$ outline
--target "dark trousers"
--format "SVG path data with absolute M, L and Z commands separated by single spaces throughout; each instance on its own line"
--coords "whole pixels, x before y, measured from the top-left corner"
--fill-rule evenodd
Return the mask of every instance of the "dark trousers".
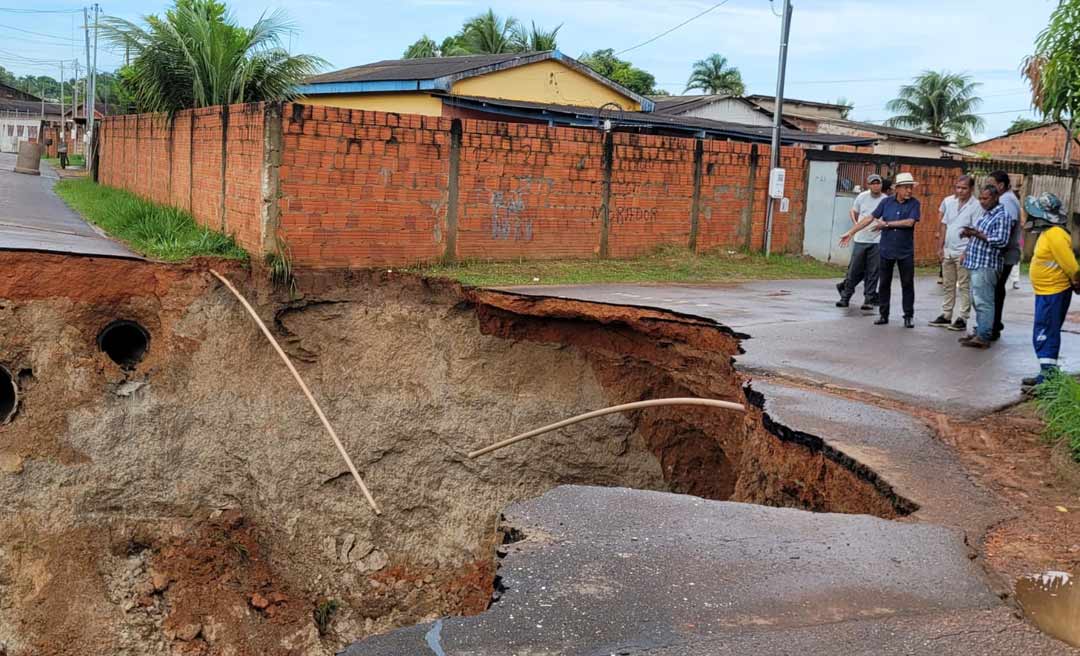
M 995 289 L 995 302 L 993 332 L 996 337 L 1004 328 L 1002 321 L 1003 311 L 1008 280 L 1014 265 L 1005 264 L 1002 268 Z
M 872 305 L 878 303 L 879 249 L 879 245 L 875 243 L 866 243 L 854 242 L 852 254 L 841 295 L 842 301 L 849 301 L 859 283 L 863 283 L 865 303 Z
M 891 295 L 891 288 L 894 266 L 899 270 L 902 292 L 902 304 L 905 318 L 913 318 L 914 310 L 914 278 L 915 268 L 913 255 L 899 259 L 880 257 L 879 282 L 878 296 L 880 317 L 889 318 Z
M 68 164 L 68 155 L 66 151 L 58 153 L 60 166 L 64 170 Z

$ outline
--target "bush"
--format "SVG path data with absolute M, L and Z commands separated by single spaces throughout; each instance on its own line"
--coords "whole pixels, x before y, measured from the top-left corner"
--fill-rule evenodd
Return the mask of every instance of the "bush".
M 1036 390 L 1036 403 L 1046 423 L 1046 437 L 1052 441 L 1065 440 L 1069 451 L 1074 461 L 1080 462 L 1080 381 L 1073 377 L 1060 372 L 1052 372 Z

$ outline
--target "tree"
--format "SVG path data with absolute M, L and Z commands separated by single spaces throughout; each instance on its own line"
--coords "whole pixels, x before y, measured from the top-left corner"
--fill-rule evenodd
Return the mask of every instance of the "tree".
M 104 18 L 104 35 L 114 46 L 126 48 L 134 55 L 129 68 L 121 76 L 122 82 L 133 98 L 138 111 L 174 113 L 180 109 L 245 102 L 286 100 L 296 96 L 296 87 L 326 64 L 322 59 L 311 55 L 290 55 L 281 45 L 281 38 L 293 27 L 281 11 L 262 16 L 250 29 L 239 26 L 223 4 L 214 0 L 177 0 L 163 17 L 153 15 L 145 17 L 143 26 L 114 17 Z
M 1034 54 L 1024 59 L 1021 69 L 1031 88 L 1033 105 L 1045 118 L 1067 124 L 1069 132 L 1073 131 L 1075 118 L 1080 111 L 1080 34 L 1077 29 L 1080 24 L 1080 3 L 1076 0 L 1062 2 L 1052 11 L 1048 25 L 1036 38 Z M 1071 159 L 1072 140 L 1068 139 L 1062 162 L 1065 167 Z
M 404 59 L 427 58 L 439 56 L 439 46 L 430 38 L 425 33 L 422 37 L 407 48 L 403 55 Z
M 515 45 L 521 52 L 537 52 L 557 50 L 557 35 L 562 26 L 562 24 L 551 30 L 545 30 L 536 26 L 535 22 L 531 22 L 531 29 L 526 30 L 523 25 L 519 24 L 512 37 Z
M 628 61 L 617 58 L 611 48 L 582 54 L 578 59 L 584 64 L 596 72 L 641 95 L 651 95 L 656 93 L 656 81 L 654 76 L 643 70 L 635 67 Z
M 897 114 L 886 121 L 886 125 L 921 130 L 936 136 L 947 137 L 957 140 L 970 139 L 973 131 L 984 129 L 985 122 L 974 113 L 981 104 L 981 99 L 974 94 L 980 85 L 966 75 L 947 72 L 925 71 L 909 84 L 902 86 L 897 97 L 886 105 L 886 109 Z
M 1022 117 L 1017 117 L 1006 129 L 1006 134 L 1011 134 L 1037 127 L 1043 124 L 1041 121 L 1039 121 Z
M 842 119 L 848 119 L 851 111 L 854 109 L 854 104 L 845 97 L 842 96 L 836 100 L 835 104 L 841 107 L 840 113 Z
M 715 53 L 705 59 L 695 62 L 684 92 L 697 89 L 707 94 L 722 94 L 736 96 L 742 96 L 745 92 L 745 87 L 738 69 L 734 67 L 729 67 L 726 58 Z
M 463 47 L 471 54 L 497 54 L 521 51 L 515 39 L 515 34 L 519 29 L 519 22 L 514 17 L 500 18 L 489 8 L 486 12 L 467 21 L 463 27 L 458 40 Z

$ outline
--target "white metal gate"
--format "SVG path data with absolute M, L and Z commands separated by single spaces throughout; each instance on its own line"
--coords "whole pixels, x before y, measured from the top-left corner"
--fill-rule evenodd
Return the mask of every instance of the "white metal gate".
M 820 161 L 810 161 L 804 233 L 804 253 L 821 261 L 846 266 L 850 260 L 851 248 L 841 248 L 838 244 L 840 237 L 851 227 L 850 212 L 855 197 L 858 181 L 853 181 L 847 166 L 838 162 Z

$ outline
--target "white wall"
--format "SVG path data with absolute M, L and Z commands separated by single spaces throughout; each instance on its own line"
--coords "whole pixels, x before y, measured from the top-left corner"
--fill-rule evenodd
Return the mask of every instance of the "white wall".
M 772 122 L 770 117 L 749 107 L 746 103 L 735 99 L 723 99 L 678 115 L 681 116 L 700 118 L 736 123 L 745 125 L 764 126 L 771 126 Z
M 37 140 L 40 127 L 40 117 L 12 116 L 6 116 L 0 113 L 0 152 L 17 152 L 19 143 L 31 139 Z

